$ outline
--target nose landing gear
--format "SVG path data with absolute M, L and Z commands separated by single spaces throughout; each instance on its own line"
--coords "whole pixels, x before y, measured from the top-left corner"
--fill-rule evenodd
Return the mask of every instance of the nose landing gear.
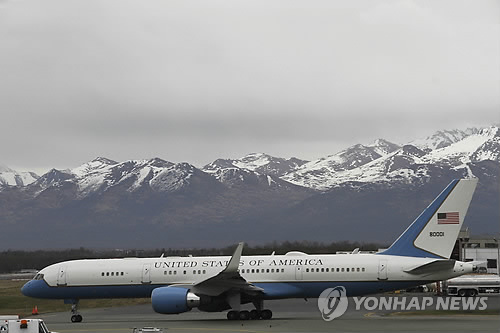
M 79 313 L 78 310 L 78 305 L 79 301 L 78 300 L 74 300 L 76 301 L 73 301 L 71 311 L 72 315 L 71 318 L 71 322 L 75 323 L 76 322 L 82 322 L 83 318 Z

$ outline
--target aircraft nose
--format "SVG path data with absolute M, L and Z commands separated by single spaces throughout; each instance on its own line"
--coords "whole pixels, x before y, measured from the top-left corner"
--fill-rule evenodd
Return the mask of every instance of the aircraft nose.
M 26 296 L 31 297 L 37 298 L 41 296 L 41 294 L 43 291 L 43 281 L 38 280 L 32 280 L 24 284 L 24 285 L 21 289 L 21 293 Z
M 32 296 L 32 292 L 33 288 L 32 283 L 34 281 L 30 281 L 23 285 L 23 287 L 21 289 L 21 293 L 26 296 Z

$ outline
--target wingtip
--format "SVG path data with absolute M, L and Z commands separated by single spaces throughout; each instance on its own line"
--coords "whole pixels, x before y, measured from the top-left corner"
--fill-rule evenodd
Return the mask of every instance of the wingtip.
M 240 260 L 242 253 L 244 242 L 239 242 L 225 270 L 227 272 L 236 272 L 238 269 Z

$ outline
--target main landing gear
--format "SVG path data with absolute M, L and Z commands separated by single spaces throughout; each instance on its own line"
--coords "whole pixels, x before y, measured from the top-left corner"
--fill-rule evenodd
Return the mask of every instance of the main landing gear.
M 238 310 L 232 310 L 227 313 L 227 318 L 230 320 L 256 320 L 260 319 L 264 320 L 268 320 L 272 318 L 272 311 L 268 309 L 263 309 L 263 300 L 257 299 L 252 302 L 256 309 L 249 311 L 244 310 L 239 312 L 239 307 L 237 308 Z
M 230 320 L 256 320 L 260 319 L 267 320 L 272 318 L 272 311 L 268 309 L 261 310 L 261 311 L 254 309 L 255 310 L 248 311 L 244 310 L 242 311 L 238 311 L 232 310 L 227 313 L 227 319 Z
M 71 310 L 72 315 L 71 318 L 71 322 L 75 323 L 76 322 L 82 322 L 83 318 L 78 312 L 78 300 L 77 300 L 73 302 Z

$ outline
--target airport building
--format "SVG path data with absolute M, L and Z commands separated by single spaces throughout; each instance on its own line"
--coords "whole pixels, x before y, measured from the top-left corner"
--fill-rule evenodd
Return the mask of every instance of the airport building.
M 492 273 L 499 274 L 499 260 L 500 254 L 499 241 L 499 237 L 471 237 L 468 228 L 460 231 L 451 258 L 462 261 L 482 261 L 487 262 L 479 269 L 484 273 Z

